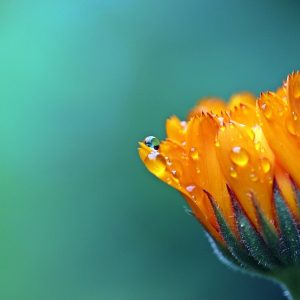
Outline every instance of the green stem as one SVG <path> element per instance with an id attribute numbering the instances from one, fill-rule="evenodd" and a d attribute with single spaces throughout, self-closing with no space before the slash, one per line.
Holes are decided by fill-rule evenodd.
<path id="1" fill-rule="evenodd" d="M 288 295 L 288 299 L 293 300 L 300 300 L 300 266 L 296 266 L 298 267 L 291 267 L 283 270 L 279 273 L 273 274 L 273 277 L 281 283 L 286 291 Z"/>

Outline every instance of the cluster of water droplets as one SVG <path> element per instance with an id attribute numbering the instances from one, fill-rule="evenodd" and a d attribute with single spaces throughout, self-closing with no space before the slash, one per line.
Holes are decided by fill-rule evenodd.
<path id="1" fill-rule="evenodd" d="M 232 147 L 229 156 L 230 154 L 230 159 L 232 163 L 229 170 L 230 175 L 233 179 L 238 177 L 238 168 L 243 168 L 247 167 L 250 163 L 250 156 L 247 150 L 244 148 L 240 146 L 234 146 L 235 147 Z M 262 157 L 258 158 L 258 162 L 257 160 L 258 165 L 253 166 L 250 170 L 249 176 L 250 180 L 254 182 L 258 181 L 259 177 L 258 172 L 262 173 L 263 177 L 263 178 L 270 172 L 271 168 L 271 163 L 268 158 L 262 156 Z M 262 146 L 260 142 L 256 142 L 255 147 L 256 151 L 260 152 L 260 156 L 265 151 Z M 272 177 L 268 177 L 270 182 L 271 178 Z"/>
<path id="2" fill-rule="evenodd" d="M 177 159 L 171 159 L 167 156 L 163 156 L 159 151 L 160 147 L 160 143 L 159 139 L 153 136 L 149 136 L 144 139 L 144 144 L 153 150 L 148 154 L 149 161 L 147 165 L 153 173 L 159 177 L 164 179 L 169 185 L 175 185 L 179 188 L 183 188 L 190 194 L 191 198 L 195 200 L 196 186 L 194 183 L 185 184 L 184 186 L 181 186 L 182 182 L 184 170 L 184 165 L 199 160 L 200 156 L 198 151 L 196 147 L 191 147 L 189 153 L 182 152 L 182 157 Z M 196 166 L 196 173 L 199 174 L 200 173 L 200 169 Z M 182 123 L 182 127 L 186 127 L 186 122 Z M 181 146 L 185 147 L 186 143 Z"/>
<path id="3" fill-rule="evenodd" d="M 298 117 L 296 113 L 293 111 L 292 112 L 288 111 L 288 106 L 287 104 L 282 107 L 279 107 L 277 112 L 276 112 L 278 117 L 285 117 L 285 126 L 287 130 L 290 134 L 294 136 L 298 134 L 297 133 L 296 122 L 298 121 Z M 260 106 L 263 113 L 263 114 L 268 121 L 275 121 L 275 117 L 273 113 L 273 109 L 270 106 L 270 105 L 264 102 Z"/>

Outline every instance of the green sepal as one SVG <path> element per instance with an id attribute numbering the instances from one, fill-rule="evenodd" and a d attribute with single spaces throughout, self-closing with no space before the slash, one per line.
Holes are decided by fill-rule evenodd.
<path id="1" fill-rule="evenodd" d="M 278 221 L 280 232 L 280 250 L 281 256 L 287 264 L 291 264 L 300 263 L 300 241 L 299 232 L 296 221 L 295 221 L 293 216 L 283 198 L 280 192 L 276 182 L 274 184 L 273 192 L 275 205 Z"/>
<path id="2" fill-rule="evenodd" d="M 300 215 L 300 191 L 295 182 L 291 179 L 293 190 L 297 201 L 298 215 Z"/>
<path id="3" fill-rule="evenodd" d="M 256 260 L 249 255 L 247 251 L 240 242 L 234 234 L 227 223 L 220 209 L 216 203 L 213 197 L 207 192 L 206 193 L 210 201 L 217 219 L 221 234 L 226 244 L 228 250 L 231 254 L 234 257 L 241 267 L 247 270 L 252 271 L 264 272 L 268 270 L 263 266 L 258 264 Z"/>
<path id="4" fill-rule="evenodd" d="M 207 232 L 205 232 L 213 251 L 220 261 L 224 264 L 230 268 L 234 270 L 242 271 L 242 273 L 245 269 L 242 267 L 241 266 L 239 262 L 227 249 L 227 248 L 215 239 Z"/>
<path id="5" fill-rule="evenodd" d="M 256 200 L 252 194 L 252 198 L 253 204 L 256 210 L 256 214 L 257 218 L 260 228 L 262 236 L 265 242 L 273 254 L 280 262 L 284 263 L 284 262 L 281 257 L 280 250 L 280 243 L 278 234 L 274 229 L 270 223 L 262 212 Z"/>
<path id="6" fill-rule="evenodd" d="M 234 210 L 236 223 L 242 242 L 245 246 L 249 252 L 252 257 L 256 260 L 259 265 L 262 265 L 269 270 L 273 270 L 279 267 L 280 263 L 272 253 L 260 234 L 253 225 L 249 219 L 244 212 L 237 199 L 233 191 L 228 188 L 228 192 L 229 192 L 232 204 Z"/>

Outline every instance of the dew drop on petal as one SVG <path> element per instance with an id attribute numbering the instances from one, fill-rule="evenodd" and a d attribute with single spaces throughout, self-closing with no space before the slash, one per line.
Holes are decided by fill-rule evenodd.
<path id="1" fill-rule="evenodd" d="M 220 143 L 218 139 L 215 140 L 215 145 L 216 147 L 220 147 Z"/>
<path id="2" fill-rule="evenodd" d="M 264 102 L 261 106 L 261 108 L 263 111 L 264 116 L 268 119 L 271 119 L 272 117 L 272 111 L 270 107 L 265 103 Z"/>
<path id="3" fill-rule="evenodd" d="M 199 153 L 195 147 L 192 147 L 190 150 L 190 157 L 194 160 L 198 160 L 199 158 Z"/>
<path id="4" fill-rule="evenodd" d="M 235 167 L 231 167 L 230 170 L 230 176 L 233 178 L 237 178 L 237 173 L 235 169 L 233 168 Z"/>
<path id="5" fill-rule="evenodd" d="M 183 172 L 183 167 L 181 163 L 176 160 L 176 161 L 173 162 L 172 166 L 172 170 L 171 172 L 173 175 L 174 180 L 178 183 L 181 178 L 182 178 Z"/>
<path id="6" fill-rule="evenodd" d="M 145 138 L 144 143 L 147 146 L 155 150 L 158 150 L 159 148 L 160 143 L 159 139 L 153 136 L 149 136 Z"/>
<path id="7" fill-rule="evenodd" d="M 194 185 L 188 185 L 190 186 L 186 186 L 186 190 L 189 192 L 191 192 L 197 187 Z"/>
<path id="8" fill-rule="evenodd" d="M 187 122 L 185 121 L 181 121 L 180 124 L 184 129 L 186 128 L 187 124 Z"/>
<path id="9" fill-rule="evenodd" d="M 294 112 L 292 112 L 293 118 L 293 120 L 297 121 L 298 119 L 298 117 L 296 113 Z"/>
<path id="10" fill-rule="evenodd" d="M 246 166 L 249 160 L 249 156 L 246 150 L 238 146 L 234 146 L 236 147 L 233 147 L 230 154 L 230 159 L 231 157 L 232 162 L 241 167 L 242 167 Z"/>
<path id="11" fill-rule="evenodd" d="M 269 160 L 266 158 L 262 158 L 260 162 L 261 162 L 261 166 L 264 173 L 268 173 L 269 172 L 271 168 L 271 164 Z"/>
<path id="12" fill-rule="evenodd" d="M 254 173 L 250 173 L 250 175 L 249 176 L 252 181 L 255 182 L 258 180 L 258 176 Z"/>
<path id="13" fill-rule="evenodd" d="M 286 126 L 289 133 L 293 135 L 296 135 L 296 129 L 295 125 L 294 120 L 289 117 L 286 120 Z"/>

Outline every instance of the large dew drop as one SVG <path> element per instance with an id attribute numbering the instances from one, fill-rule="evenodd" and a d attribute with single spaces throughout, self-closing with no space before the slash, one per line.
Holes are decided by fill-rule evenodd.
<path id="1" fill-rule="evenodd" d="M 155 150 L 158 150 L 159 148 L 160 143 L 159 139 L 153 136 L 150 136 L 146 137 L 144 141 L 145 145 L 146 145 L 151 148 Z"/>
<path id="2" fill-rule="evenodd" d="M 230 154 L 230 159 L 231 157 L 232 162 L 241 167 L 243 167 L 247 165 L 249 160 L 249 156 L 246 150 L 238 146 L 234 146 L 236 147 L 233 147 Z"/>
<path id="3" fill-rule="evenodd" d="M 262 158 L 261 161 L 261 166 L 264 173 L 268 173 L 269 172 L 271 168 L 271 164 L 269 160 L 266 158 Z"/>

